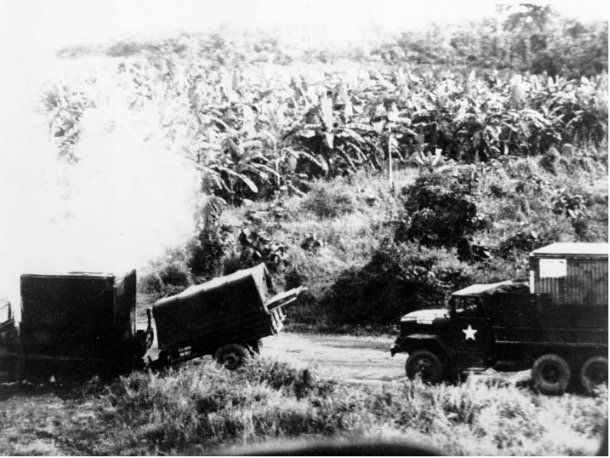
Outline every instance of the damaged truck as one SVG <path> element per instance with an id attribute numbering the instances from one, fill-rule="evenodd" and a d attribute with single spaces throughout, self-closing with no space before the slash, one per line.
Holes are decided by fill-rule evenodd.
<path id="1" fill-rule="evenodd" d="M 180 294 L 163 298 L 146 310 L 148 328 L 136 330 L 136 270 L 123 274 L 80 272 L 44 274 L 25 274 L 21 276 L 21 319 L 18 325 L 9 303 L 0 304 L 0 313 L 4 314 L 0 329 L 0 381 L 8 382 L 55 377 L 87 376 L 94 373 L 110 376 L 148 367 L 159 369 L 206 355 L 213 355 L 219 363 L 230 369 L 237 369 L 248 356 L 259 352 L 262 338 L 281 332 L 285 316 L 284 307 L 296 300 L 304 288 L 300 287 L 275 295 L 271 278 L 263 263 L 186 289 Z M 153 360 L 151 348 L 155 339 L 155 327 L 158 341 L 158 357 Z"/>

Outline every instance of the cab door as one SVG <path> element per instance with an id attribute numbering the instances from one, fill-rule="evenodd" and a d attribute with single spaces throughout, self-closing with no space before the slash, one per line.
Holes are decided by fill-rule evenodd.
<path id="1" fill-rule="evenodd" d="M 485 315 L 484 305 L 481 299 L 477 297 L 456 297 L 452 299 L 451 313 L 451 342 L 457 364 L 465 369 L 483 369 L 488 367 L 487 363 L 490 358 L 492 349 L 492 334 L 489 320 Z"/>

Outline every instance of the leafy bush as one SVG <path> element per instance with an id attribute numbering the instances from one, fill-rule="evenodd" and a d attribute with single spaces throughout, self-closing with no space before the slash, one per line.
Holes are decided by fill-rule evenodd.
<path id="1" fill-rule="evenodd" d="M 303 209 L 312 213 L 319 218 L 335 218 L 342 215 L 354 212 L 356 207 L 356 200 L 353 194 L 343 189 L 334 189 L 328 186 L 322 186 L 318 184 L 313 186 L 301 203 Z"/>
<path id="2" fill-rule="evenodd" d="M 270 239 L 269 235 L 263 230 L 256 228 L 244 227 L 237 238 L 241 246 L 241 250 L 239 256 L 239 262 L 242 268 L 248 268 L 263 262 L 271 272 L 277 272 L 288 265 L 288 261 L 286 253 L 287 249 L 286 245 L 280 242 Z"/>
<path id="3" fill-rule="evenodd" d="M 457 168 L 454 173 L 435 173 L 424 175 L 417 179 L 415 183 L 404 191 L 406 216 L 405 220 L 396 232 L 395 241 L 417 241 L 427 246 L 456 246 L 464 238 L 485 227 L 487 223 L 481 216 L 477 209 L 478 195 L 478 178 L 475 171 L 469 168 Z"/>
<path id="4" fill-rule="evenodd" d="M 193 278 L 187 264 L 187 255 L 186 250 L 176 248 L 166 249 L 164 254 L 158 258 L 150 262 L 139 279 L 139 287 L 143 292 L 148 293 L 174 294 L 181 291 L 192 284 Z"/>
<path id="5" fill-rule="evenodd" d="M 545 237 L 534 231 L 520 231 L 508 237 L 500 243 L 499 250 L 503 257 L 515 259 L 550 243 L 555 240 L 553 237 Z"/>
<path id="6" fill-rule="evenodd" d="M 429 248 L 413 243 L 396 245 L 385 245 L 375 252 L 370 262 L 361 269 L 352 268 L 345 271 L 334 284 L 323 301 L 325 309 L 333 323 L 367 325 L 394 324 L 402 314 L 422 308 L 443 308 L 446 295 L 452 290 L 469 284 L 474 277 L 474 269 L 459 261 L 454 254 L 439 248 Z"/>
<path id="7" fill-rule="evenodd" d="M 188 258 L 187 264 L 191 272 L 195 275 L 208 278 L 221 274 L 223 259 L 232 255 L 236 241 L 230 226 L 221 226 L 212 231 L 201 231 L 197 239 L 192 239 L 187 245 Z"/>
<path id="8" fill-rule="evenodd" d="M 540 166 L 550 173 L 554 174 L 558 173 L 557 172 L 556 168 L 559 162 L 560 158 L 559 153 L 555 147 L 550 147 L 541 157 L 539 161 Z"/>

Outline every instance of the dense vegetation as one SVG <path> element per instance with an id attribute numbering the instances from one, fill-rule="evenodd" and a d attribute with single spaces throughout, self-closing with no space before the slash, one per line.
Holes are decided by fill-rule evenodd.
<path id="1" fill-rule="evenodd" d="M 194 455 L 216 453 L 221 450 L 237 453 L 245 446 L 251 453 L 253 444 L 305 437 L 311 441 L 324 436 L 344 437 L 344 444 L 364 439 L 394 441 L 422 446 L 448 455 L 524 455 L 568 455 L 593 454 L 597 451 L 607 409 L 607 390 L 595 398 L 545 397 L 500 381 L 471 380 L 459 386 L 425 386 L 418 382 L 369 386 L 349 385 L 322 379 L 308 369 L 296 369 L 283 363 L 257 359 L 238 372 L 229 372 L 211 363 L 192 365 L 161 375 L 138 373 L 106 385 L 94 380 L 80 387 L 63 389 L 56 393 L 32 391 L 27 397 L 14 397 L 0 405 L 0 450 L 3 454 L 156 455 L 165 454 Z"/>
<path id="2" fill-rule="evenodd" d="M 160 128 L 178 154 L 186 156 L 202 173 L 206 190 L 233 202 L 270 196 L 278 192 L 299 192 L 307 190 L 307 181 L 313 178 L 349 175 L 361 170 L 380 171 L 388 159 L 404 164 L 417 154 L 439 151 L 443 158 L 463 162 L 486 161 L 503 156 L 522 156 L 542 154 L 550 149 L 571 148 L 586 144 L 597 146 L 607 137 L 607 73 L 572 81 L 562 76 L 500 75 L 496 71 L 462 72 L 449 69 L 420 71 L 406 66 L 367 67 L 357 64 L 347 71 L 334 70 L 322 64 L 317 69 L 305 68 L 300 73 L 291 67 L 237 64 L 229 67 L 210 57 L 207 47 L 196 43 L 181 53 L 163 51 L 120 62 L 111 83 L 123 90 L 127 105 L 137 112 L 150 111 L 159 117 Z M 82 112 L 99 104 L 96 83 L 85 82 L 81 88 L 52 87 L 45 96 L 44 102 L 61 155 L 72 161 L 79 160 L 72 147 L 78 140 L 79 123 Z"/>
<path id="3" fill-rule="evenodd" d="M 391 62 L 402 61 L 446 65 L 465 65 L 483 68 L 512 69 L 536 74 L 545 72 L 553 76 L 560 74 L 572 78 L 595 75 L 607 69 L 607 23 L 585 24 L 559 16 L 550 5 L 521 4 L 508 5 L 497 4 L 497 16 L 480 22 L 446 27 L 430 27 L 426 33 L 405 32 L 396 42 L 383 44 L 376 51 L 385 60 Z"/>
<path id="4" fill-rule="evenodd" d="M 506 69 L 537 74 L 545 72 L 552 76 L 561 75 L 571 78 L 594 76 L 607 69 L 608 31 L 607 22 L 585 23 L 558 15 L 551 5 L 521 4 L 497 4 L 495 16 L 480 21 L 463 24 L 427 24 L 420 29 L 402 32 L 396 37 L 378 30 L 377 42 L 347 48 L 315 45 L 310 47 L 306 42 L 296 45 L 295 40 L 254 28 L 245 37 L 243 31 L 226 25 L 209 37 L 199 37 L 196 46 L 218 62 L 227 65 L 246 62 L 253 63 L 273 63 L 283 65 L 333 63 L 345 59 L 357 62 L 462 67 L 494 69 Z M 184 53 L 193 45 L 193 36 L 188 39 L 172 39 L 162 43 L 122 40 L 109 46 L 93 45 L 68 47 L 57 52 L 60 57 L 77 57 L 93 55 L 116 57 L 136 56 L 144 52 L 154 53 L 167 52 Z M 252 34 L 262 38 L 252 41 Z"/>
<path id="5" fill-rule="evenodd" d="M 415 308 L 438 306 L 450 290 L 471 283 L 523 277 L 527 251 L 554 241 L 602 241 L 607 239 L 607 24 L 582 24 L 558 16 L 548 7 L 524 5 L 502 9 L 497 18 L 464 27 L 431 28 L 425 33 L 405 33 L 363 50 L 331 54 L 294 47 L 261 32 L 258 41 L 230 30 L 208 35 L 183 35 L 160 42 L 120 42 L 108 47 L 63 49 L 59 56 L 72 57 L 95 53 L 111 57 L 106 73 L 67 79 L 48 86 L 43 102 L 60 158 L 78 165 L 82 151 L 78 147 L 84 114 L 115 105 L 147 120 L 146 128 L 165 139 L 164 147 L 199 171 L 201 195 L 196 206 L 192 238 L 185 244 L 171 248 L 142 271 L 142 289 L 160 294 L 175 292 L 189 284 L 264 261 L 282 287 L 306 283 L 310 290 L 290 315 L 293 321 L 335 329 L 345 325 L 384 325 L 394 323 L 400 314 Z"/>

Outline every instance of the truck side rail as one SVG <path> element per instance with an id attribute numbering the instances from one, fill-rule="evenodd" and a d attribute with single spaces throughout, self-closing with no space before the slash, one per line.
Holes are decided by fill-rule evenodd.
<path id="1" fill-rule="evenodd" d="M 500 344 L 523 345 L 555 345 L 569 347 L 598 347 L 602 346 L 607 347 L 608 343 L 608 338 L 607 329 L 603 328 L 571 328 L 555 327 L 551 328 L 535 327 L 524 327 L 492 326 L 495 342 Z"/>
<path id="2" fill-rule="evenodd" d="M 572 343 L 568 342 L 546 341 L 498 341 L 497 344 L 503 344 L 519 346 L 551 346 L 555 347 L 576 348 L 592 348 L 607 347 L 607 344 L 587 343 Z"/>

